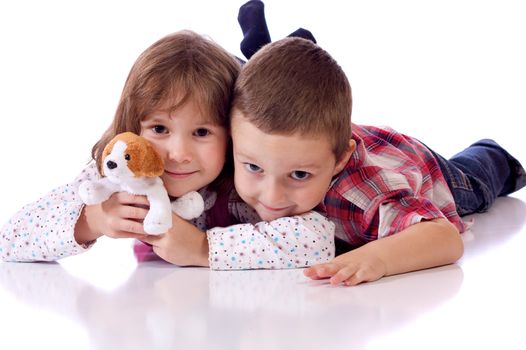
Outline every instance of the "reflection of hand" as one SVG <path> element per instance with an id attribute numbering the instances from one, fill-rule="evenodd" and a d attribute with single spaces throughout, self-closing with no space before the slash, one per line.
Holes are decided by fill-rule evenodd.
<path id="1" fill-rule="evenodd" d="M 205 268 L 174 268 L 171 273 L 155 281 L 153 286 L 155 295 L 159 298 L 172 314 L 187 314 L 196 309 L 197 305 L 207 301 L 209 290 L 208 290 L 210 270 Z"/>
<path id="2" fill-rule="evenodd" d="M 258 270 L 210 271 L 210 301 L 212 306 L 222 309 L 233 309 L 246 312 L 248 311 L 263 310 L 277 312 L 281 314 L 295 313 L 305 307 L 305 300 L 304 298 L 306 291 L 304 283 L 305 279 L 300 269 L 287 269 L 283 270 Z"/>
<path id="3" fill-rule="evenodd" d="M 208 261 L 208 243 L 206 234 L 190 223 L 173 214 L 173 224 L 171 229 L 165 234 L 156 236 L 148 236 L 140 238 L 140 240 L 151 245 L 154 251 L 158 256 L 167 261 L 180 266 L 209 266 Z"/>

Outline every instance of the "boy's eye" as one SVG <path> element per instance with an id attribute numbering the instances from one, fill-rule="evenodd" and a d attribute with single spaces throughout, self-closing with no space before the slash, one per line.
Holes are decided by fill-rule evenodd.
<path id="1" fill-rule="evenodd" d="M 305 180 L 310 177 L 311 174 L 305 171 L 294 171 L 291 173 L 291 177 L 296 180 Z"/>
<path id="2" fill-rule="evenodd" d="M 247 171 L 248 171 L 252 173 L 261 173 L 262 171 L 262 169 L 258 166 L 254 164 L 249 163 L 245 163 L 244 165 Z"/>
<path id="3" fill-rule="evenodd" d="M 167 128 L 165 126 L 161 125 L 154 125 L 152 129 L 155 133 L 162 134 L 167 132 Z"/>
<path id="4" fill-rule="evenodd" d="M 200 137 L 204 137 L 209 135 L 211 131 L 205 128 L 199 128 L 194 131 L 194 135 Z"/>

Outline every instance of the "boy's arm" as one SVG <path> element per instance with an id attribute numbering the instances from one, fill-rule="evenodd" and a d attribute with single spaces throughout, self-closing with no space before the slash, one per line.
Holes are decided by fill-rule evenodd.
<path id="1" fill-rule="evenodd" d="M 424 221 L 410 226 L 396 234 L 370 242 L 361 247 L 339 256 L 328 263 L 317 265 L 304 270 L 305 276 L 315 279 L 330 278 L 330 284 L 338 284 L 355 285 L 362 282 L 378 280 L 382 277 L 449 264 L 458 260 L 463 255 L 463 243 L 457 229 L 446 218 L 439 218 L 428 221 Z"/>
<path id="2" fill-rule="evenodd" d="M 174 215 L 174 224 L 171 230 L 162 236 L 150 236 L 142 241 L 153 245 L 154 252 L 165 260 L 178 265 L 209 266 L 213 269 L 220 270 L 283 268 L 293 268 L 310 266 L 314 264 L 326 262 L 334 257 L 334 224 L 318 213 L 310 212 L 298 216 L 282 218 L 269 222 L 260 222 L 256 224 L 240 224 L 224 228 L 218 227 L 208 230 L 206 234 L 191 224 Z"/>

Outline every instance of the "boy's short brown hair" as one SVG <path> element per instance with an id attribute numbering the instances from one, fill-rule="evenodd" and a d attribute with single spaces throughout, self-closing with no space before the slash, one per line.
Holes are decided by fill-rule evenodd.
<path id="1" fill-rule="evenodd" d="M 286 38 L 264 46 L 250 59 L 243 68 L 236 82 L 232 110 L 238 111 L 260 130 L 267 133 L 290 134 L 297 133 L 316 136 L 321 135 L 328 137 L 333 144 L 333 151 L 338 161 L 348 148 L 351 135 L 351 120 L 352 101 L 351 88 L 345 73 L 335 60 L 324 50 L 310 41 L 300 38 Z"/>

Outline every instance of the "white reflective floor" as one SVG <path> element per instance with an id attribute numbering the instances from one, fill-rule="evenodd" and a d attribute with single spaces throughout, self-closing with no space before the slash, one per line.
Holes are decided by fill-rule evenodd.
<path id="1" fill-rule="evenodd" d="M 335 287 L 303 278 L 301 270 L 218 272 L 197 268 L 179 268 L 159 262 L 136 263 L 129 241 L 101 240 L 90 252 L 55 263 L 0 263 L 0 349 L 326 349 L 526 349 L 526 283 L 526 188 L 510 197 L 499 199 L 490 212 L 476 216 L 472 230 L 464 234 L 465 255 L 457 264 L 393 277 L 351 288 Z M 418 138 L 447 158 L 479 138 L 493 137 L 525 164 L 524 122 L 526 114 L 526 53 L 524 43 L 526 10 L 519 0 L 486 1 L 464 0 L 433 2 L 408 0 L 342 1 L 266 0 L 266 18 L 274 41 L 301 27 L 311 29 L 320 45 L 330 52 L 349 75 L 354 97 L 353 118 L 359 124 L 386 125 Z M 151 43 L 170 32 L 187 28 L 206 34 L 238 56 L 241 32 L 236 20 L 238 8 L 246 1 L 112 1 L 94 0 L 87 2 L 24 0 L 0 4 L 0 108 L 2 119 L 0 154 L 3 164 L 0 185 L 0 226 L 20 207 L 59 185 L 71 181 L 86 164 L 92 146 L 111 121 L 126 75 L 137 56 Z"/>
<path id="2" fill-rule="evenodd" d="M 2 349 L 71 349 L 300 349 L 340 348 L 365 349 L 476 349 L 525 349 L 526 343 L 523 332 L 526 312 L 524 274 L 526 263 L 526 189 L 511 197 L 499 199 L 489 213 L 475 216 L 475 225 L 464 237 L 466 254 L 457 264 L 388 278 L 355 287 L 334 287 L 320 281 L 309 281 L 302 276 L 301 270 L 216 272 L 201 268 L 179 268 L 160 262 L 136 263 L 128 241 L 102 241 L 91 252 L 56 263 L 0 263 L 0 342 Z"/>

